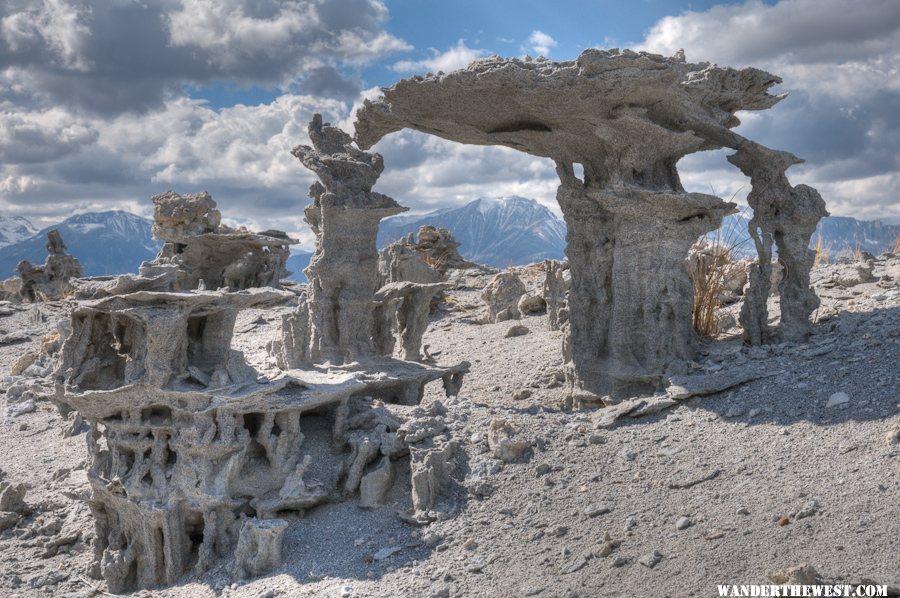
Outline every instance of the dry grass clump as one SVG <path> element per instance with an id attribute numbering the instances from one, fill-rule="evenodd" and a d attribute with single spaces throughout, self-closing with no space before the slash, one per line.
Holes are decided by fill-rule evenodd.
<path id="1" fill-rule="evenodd" d="M 439 304 L 447 308 L 458 308 L 461 304 L 458 298 L 455 297 L 446 293 L 442 293 L 439 297 Z"/>
<path id="2" fill-rule="evenodd" d="M 825 243 L 823 239 L 821 224 L 818 228 L 816 247 L 815 249 L 816 253 L 814 262 L 814 266 L 821 264 L 831 264 L 828 255 L 830 248 L 830 243 Z"/>
<path id="3" fill-rule="evenodd" d="M 726 229 L 719 229 L 712 240 L 704 237 L 694 246 L 694 251 L 690 257 L 688 271 L 694 288 L 693 329 L 701 336 L 711 338 L 720 333 L 717 311 L 722 307 L 722 298 L 727 290 L 726 281 L 733 271 L 739 248 L 749 240 L 739 241 L 741 236 L 737 227 L 743 220 L 739 218 L 732 221 L 731 226 Z"/>
<path id="4" fill-rule="evenodd" d="M 900 255 L 900 233 L 898 233 L 893 247 L 891 252 L 895 255 Z"/>
<path id="5" fill-rule="evenodd" d="M 545 271 L 544 262 L 537 262 L 525 266 L 523 272 L 530 275 L 537 275 Z"/>
<path id="6" fill-rule="evenodd" d="M 425 263 L 431 267 L 439 272 L 444 272 L 443 268 L 445 264 L 447 256 L 443 255 L 437 258 L 433 257 L 429 255 L 425 255 L 421 257 Z"/>
<path id="7" fill-rule="evenodd" d="M 698 334 L 705 337 L 713 337 L 719 333 L 719 325 L 716 313 L 721 306 L 721 297 L 725 289 L 724 285 L 726 270 L 732 262 L 731 252 L 726 247 L 713 244 L 706 247 L 712 251 L 704 251 L 693 256 L 689 271 L 694 290 L 693 327 Z"/>

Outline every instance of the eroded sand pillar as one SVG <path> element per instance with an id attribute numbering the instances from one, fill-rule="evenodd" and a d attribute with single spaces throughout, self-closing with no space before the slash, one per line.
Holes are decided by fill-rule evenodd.
<path id="1" fill-rule="evenodd" d="M 628 186 L 594 189 L 571 183 L 559 187 L 557 196 L 568 226 L 567 256 L 569 260 L 572 282 L 569 298 L 570 335 L 565 347 L 566 359 L 571 363 L 570 380 L 575 401 L 581 403 L 599 402 L 604 395 L 615 399 L 657 390 L 665 376 L 683 371 L 687 361 L 694 357 L 695 335 L 692 326 L 693 288 L 687 272 L 686 261 L 688 250 L 700 235 L 716 229 L 735 205 L 705 194 L 649 190 Z"/>
<path id="2" fill-rule="evenodd" d="M 753 217 L 748 225 L 750 234 L 756 245 L 759 261 L 751 267 L 750 284 L 740 316 L 745 341 L 755 345 L 778 340 L 804 342 L 812 332 L 810 316 L 819 305 L 819 298 L 810 285 L 810 271 L 815 260 L 815 251 L 809 248 L 809 242 L 821 218 L 828 215 L 824 201 L 816 190 L 806 185 L 791 186 L 785 173 L 790 166 L 802 163 L 801 159 L 788 152 L 773 150 L 748 140 L 743 142 L 728 160 L 751 179 L 752 188 L 746 200 L 753 210 Z M 767 302 L 770 289 L 771 262 L 773 243 L 777 250 L 784 274 L 778 285 L 781 311 L 780 329 L 772 330 L 768 324 Z"/>
<path id="3" fill-rule="evenodd" d="M 376 240 L 379 220 L 407 210 L 389 197 L 371 190 L 383 169 L 383 160 L 379 154 L 364 152 L 355 147 L 351 137 L 340 129 L 323 123 L 320 115 L 316 114 L 308 127 L 312 146 L 298 146 L 292 153 L 308 168 L 317 174 L 321 182 L 314 183 L 309 190 L 314 202 L 305 209 L 305 217 L 316 236 L 316 251 L 306 272 L 309 281 L 308 299 L 293 318 L 308 319 L 308 346 L 291 348 L 292 363 L 330 361 L 335 364 L 353 361 L 375 354 L 373 338 L 375 294 L 379 286 Z"/>
<path id="4" fill-rule="evenodd" d="M 402 210 L 323 206 L 313 204 L 307 211 L 317 210 L 317 243 L 315 255 L 307 269 L 310 318 L 310 360 L 330 360 L 337 363 L 355 360 L 375 352 L 372 339 L 373 325 L 373 298 L 379 286 L 378 271 L 378 254 L 375 243 L 379 220 Z M 321 232 L 327 227 L 328 234 Z"/>

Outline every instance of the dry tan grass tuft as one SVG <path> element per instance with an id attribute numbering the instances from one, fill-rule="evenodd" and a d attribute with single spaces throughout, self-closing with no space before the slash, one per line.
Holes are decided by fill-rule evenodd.
<path id="1" fill-rule="evenodd" d="M 716 312 L 721 306 L 721 296 L 724 290 L 724 280 L 726 268 L 732 261 L 730 251 L 721 251 L 707 254 L 696 260 L 690 271 L 694 292 L 693 327 L 698 334 L 705 337 L 713 337 L 719 333 L 719 327 Z"/>
<path id="2" fill-rule="evenodd" d="M 825 243 L 822 233 L 821 224 L 818 229 L 816 247 L 816 253 L 814 262 L 814 266 L 821 264 L 831 264 L 828 255 L 830 249 L 830 243 Z"/>
<path id="3" fill-rule="evenodd" d="M 445 263 L 446 259 L 446 255 L 442 256 L 439 258 L 435 258 L 426 254 L 422 259 L 427 264 L 434 269 L 440 272 L 443 272 L 443 267 Z"/>
<path id="4" fill-rule="evenodd" d="M 740 242 L 740 231 L 736 228 L 743 219 L 735 219 L 728 229 L 719 229 L 712 240 L 706 240 L 708 250 L 693 257 L 688 269 L 694 290 L 693 329 L 701 336 L 709 338 L 715 337 L 720 331 L 717 312 L 722 306 L 722 297 L 726 289 L 725 283 L 739 249 L 747 240 Z"/>
<path id="5" fill-rule="evenodd" d="M 445 293 L 440 296 L 439 303 L 446 307 L 457 307 L 461 305 L 459 299 L 451 295 Z"/>

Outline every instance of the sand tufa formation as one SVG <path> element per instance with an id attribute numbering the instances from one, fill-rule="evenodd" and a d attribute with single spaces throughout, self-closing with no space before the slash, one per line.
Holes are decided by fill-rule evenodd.
<path id="1" fill-rule="evenodd" d="M 55 399 L 64 411 L 75 410 L 88 422 L 90 506 L 96 521 L 95 568 L 113 593 L 168 584 L 188 573 L 198 574 L 229 557 L 234 577 L 262 575 L 279 565 L 285 517 L 360 494 L 360 507 L 376 507 L 395 482 L 397 460 L 409 458 L 411 509 L 403 517 L 421 524 L 435 520 L 458 471 L 459 443 L 447 431 L 448 408 L 439 401 L 418 408 L 427 383 L 441 379 L 451 408 L 469 363 L 438 367 L 423 354 L 422 342 L 433 297 L 448 288 L 442 268 L 458 263 L 455 242 L 436 228 L 379 255 L 375 245 L 379 221 L 407 209 L 372 189 L 384 167 L 382 156 L 365 150 L 389 133 L 409 127 L 462 143 L 502 145 L 554 160 L 560 180 L 557 196 L 568 226 L 567 266 L 548 260 L 543 291 L 530 297 L 516 272 L 501 272 L 483 289 L 491 323 L 546 308 L 550 327 L 566 329 L 564 377 L 572 404 L 605 404 L 666 388 L 671 376 L 685 373 L 697 345 L 690 319 L 693 293 L 685 258 L 698 237 L 718 227 L 735 206 L 714 196 L 684 191 L 674 164 L 686 154 L 723 147 L 737 150 L 729 159 L 751 178 L 752 231 L 763 263 L 752 270 L 741 319 L 750 343 L 804 339 L 817 298 L 809 288 L 809 237 L 825 211 L 820 196 L 808 186 L 792 187 L 783 173 L 798 158 L 762 147 L 732 132 L 736 111 L 767 109 L 782 99 L 766 92 L 779 78 L 754 68 L 737 70 L 644 53 L 588 50 L 573 62 L 485 58 L 455 73 L 405 79 L 359 109 L 355 138 L 315 116 L 309 126 L 310 142 L 291 153 L 317 175 L 304 216 L 317 237 L 304 293 L 279 290 L 291 239 L 276 230 L 257 234 L 226 227 L 209 194 L 154 196 L 155 235 L 166 242 L 157 259 L 142 265 L 140 276 L 123 276 L 104 286 L 82 288 L 87 299 L 74 309 L 62 346 Z M 279 370 L 276 376 L 261 376 L 231 344 L 239 311 L 276 306 L 297 299 L 267 351 Z M 486 446 L 502 463 L 520 458 L 532 443 L 500 417 L 491 423 Z M 780 330 L 768 327 L 765 308 L 773 243 L 787 272 L 778 285 L 783 315 Z M 601 420 L 659 408 L 662 399 L 605 410 Z M 469 491 L 480 497 L 490 490 L 476 483 Z M 51 257 L 62 254 L 61 243 L 52 242 Z"/>
<path id="2" fill-rule="evenodd" d="M 271 379 L 258 373 L 231 344 L 238 312 L 284 304 L 296 295 L 277 288 L 291 240 L 281 232 L 252 233 L 225 228 L 208 193 L 183 196 L 170 192 L 155 197 L 155 235 L 167 242 L 155 261 L 143 265 L 140 276 L 122 276 L 73 309 L 56 374 L 56 401 L 64 413 L 75 409 L 88 424 L 90 507 L 96 523 L 94 572 L 114 593 L 172 583 L 186 573 L 200 574 L 229 556 L 234 577 L 261 575 L 280 565 L 284 516 L 361 494 L 361 507 L 376 507 L 394 483 L 392 460 L 411 456 L 413 518 L 428 521 L 448 481 L 447 473 L 456 445 L 431 439 L 444 428 L 442 407 L 394 414 L 386 404 L 416 405 L 427 382 L 441 379 L 449 397 L 457 393 L 469 364 L 443 368 L 418 363 L 431 297 L 446 284 L 390 283 L 379 289 L 375 236 L 380 217 L 403 210 L 391 198 L 369 191 L 380 170 L 381 157 L 352 148 L 348 136 L 316 119 L 309 129 L 316 148 L 299 148 L 294 152 L 329 185 L 315 184 L 307 217 L 317 234 L 317 254 L 308 270 L 310 294 L 286 320 L 282 338 L 270 344 L 283 373 Z"/>
<path id="3" fill-rule="evenodd" d="M 62 299 L 72 288 L 71 284 L 72 280 L 81 276 L 83 271 L 81 264 L 74 256 L 65 253 L 66 246 L 58 230 L 53 229 L 48 233 L 46 246 L 48 254 L 43 265 L 35 265 L 26 260 L 21 261 L 17 266 L 16 270 L 22 280 L 17 293 L 24 302 L 52 301 Z"/>
<path id="4" fill-rule="evenodd" d="M 504 146 L 554 160 L 560 180 L 557 197 L 568 227 L 567 255 L 571 274 L 566 352 L 574 402 L 595 403 L 660 390 L 667 375 L 681 373 L 695 352 L 695 336 L 691 327 L 692 293 L 684 258 L 698 237 L 717 228 L 735 206 L 714 196 L 684 191 L 675 164 L 686 154 L 725 147 L 738 151 L 729 159 L 752 178 L 751 204 L 761 208 L 750 228 L 760 226 L 761 261 L 770 259 L 765 250 L 775 240 L 791 273 L 778 289 L 788 306 L 781 332 L 764 330 L 767 276 L 752 276 L 746 320 L 749 341 L 757 343 L 782 335 L 795 340 L 808 332 L 808 317 L 815 305 L 807 280 L 811 261 L 805 248 L 817 220 L 826 213 L 820 197 L 808 186 L 791 187 L 783 173 L 798 158 L 764 148 L 730 130 L 739 124 L 736 111 L 769 109 L 785 96 L 767 93 L 781 79 L 756 68 L 735 69 L 703 63 L 688 63 L 681 51 L 671 58 L 643 52 L 588 49 L 573 61 L 487 57 L 453 73 L 412 77 L 383 90 L 383 98 L 366 101 L 357 114 L 356 140 L 365 149 L 391 133 L 408 127 L 461 143 Z M 576 177 L 576 164 L 584 172 L 583 178 Z"/>

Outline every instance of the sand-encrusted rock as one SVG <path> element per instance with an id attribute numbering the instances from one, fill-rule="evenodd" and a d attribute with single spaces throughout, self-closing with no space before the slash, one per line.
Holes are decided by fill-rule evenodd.
<path id="1" fill-rule="evenodd" d="M 569 275 L 568 262 L 548 259 L 543 262 L 545 276 L 542 286 L 542 296 L 545 302 L 548 316 L 548 323 L 551 330 L 559 330 L 568 320 L 567 298 L 569 289 L 571 285 L 571 279 Z"/>
<path id="2" fill-rule="evenodd" d="M 261 520 L 252 518 L 244 520 L 241 526 L 238 540 L 234 555 L 234 576 L 239 578 L 259 576 L 270 572 L 281 566 L 283 535 L 288 526 L 287 521 L 280 519 Z"/>
<path id="3" fill-rule="evenodd" d="M 524 325 L 518 324 L 514 324 L 508 328 L 504 336 L 506 338 L 511 338 L 526 335 L 530 333 L 530 329 Z"/>
<path id="4" fill-rule="evenodd" d="M 13 365 L 10 370 L 10 375 L 15 376 L 19 376 L 39 358 L 39 352 L 27 352 L 20 357 Z"/>
<path id="5" fill-rule="evenodd" d="M 405 281 L 429 283 L 442 281 L 449 270 L 469 268 L 475 265 L 461 257 L 457 249 L 459 244 L 448 229 L 422 225 L 416 236 L 411 233 L 404 238 L 398 240 L 384 248 L 379 254 L 379 270 L 383 283 Z"/>
<path id="6" fill-rule="evenodd" d="M 753 262 L 749 257 L 730 261 L 724 270 L 723 279 L 723 285 L 724 291 L 733 297 L 737 297 L 742 296 L 748 281 L 749 277 L 750 268 Z"/>
<path id="7" fill-rule="evenodd" d="M 514 427 L 505 419 L 498 418 L 491 420 L 487 434 L 488 445 L 496 458 L 508 463 L 520 459 L 526 450 L 531 446 L 531 442 L 520 435 Z"/>
<path id="8" fill-rule="evenodd" d="M 450 441 L 441 441 L 422 447 L 410 447 L 411 466 L 412 503 L 414 512 L 420 517 L 428 517 L 428 513 L 433 509 L 450 484 L 451 480 L 449 470 L 451 461 L 457 450 L 457 443 Z"/>
<path id="9" fill-rule="evenodd" d="M 419 228 L 416 239 L 416 250 L 422 257 L 424 261 L 443 274 L 450 269 L 468 268 L 475 264 L 466 260 L 460 255 L 458 249 L 460 243 L 455 240 L 451 231 L 445 228 L 424 225 Z"/>
<path id="10" fill-rule="evenodd" d="M 202 574 L 233 550 L 235 576 L 260 575 L 278 566 L 284 522 L 275 518 L 355 496 L 365 481 L 363 505 L 374 506 L 385 496 L 392 477 L 390 459 L 404 457 L 407 450 L 399 429 L 402 422 L 374 403 L 417 405 L 428 382 L 441 379 L 447 392 L 458 392 L 467 363 L 441 369 L 406 360 L 419 359 L 430 299 L 447 284 L 391 283 L 379 291 L 375 237 L 380 218 L 403 210 L 392 199 L 370 191 L 381 169 L 381 157 L 356 150 L 346 133 L 322 123 L 318 115 L 309 127 L 315 149 L 300 145 L 293 153 L 319 175 L 306 216 L 317 236 L 317 251 L 308 270 L 309 289 L 284 323 L 281 340 L 270 343 L 270 352 L 286 372 L 274 377 L 260 375 L 230 344 L 239 310 L 284 304 L 294 294 L 269 287 L 271 262 L 257 260 L 251 251 L 235 262 L 229 250 L 255 243 L 287 252 L 288 239 L 269 232 L 259 235 L 223 228 L 211 197 L 203 193 L 185 198 L 170 193 L 157 197 L 157 234 L 167 237 L 163 253 L 137 277 L 121 277 L 104 297 L 79 303 L 65 328 L 54 399 L 65 413 L 75 409 L 88 423 L 90 505 L 95 521 L 95 568 L 115 593 L 167 584 L 187 573 Z M 402 360 L 378 352 L 393 353 L 395 337 Z M 365 472 L 383 454 L 381 468 Z"/>
<path id="11" fill-rule="evenodd" d="M 393 467 L 389 456 L 383 456 L 378 467 L 372 471 L 363 476 L 360 483 L 360 499 L 359 506 L 362 508 L 375 508 L 381 505 L 384 498 L 387 493 L 392 486 L 394 481 Z"/>
<path id="12" fill-rule="evenodd" d="M 20 292 L 22 288 L 22 279 L 18 276 L 13 276 L 0 281 L 0 301 L 21 301 L 21 296 Z"/>
<path id="13" fill-rule="evenodd" d="M 308 324 L 290 324 L 308 330 L 308 347 L 296 347 L 295 363 L 325 360 L 341 363 L 374 354 L 375 294 L 379 287 L 378 256 L 375 244 L 379 220 L 407 210 L 390 197 L 371 190 L 383 169 L 383 160 L 380 154 L 364 152 L 355 147 L 350 136 L 338 128 L 324 122 L 318 113 L 308 127 L 312 146 L 299 145 L 291 152 L 320 179 L 309 188 L 313 203 L 304 210 L 305 219 L 316 235 L 316 250 L 306 271 L 308 298 L 299 308 L 295 318 L 308 320 Z"/>
<path id="14" fill-rule="evenodd" d="M 375 248 L 379 220 L 407 210 L 389 197 L 371 190 L 384 167 L 380 154 L 364 152 L 357 148 L 348 134 L 325 122 L 317 113 L 309 125 L 309 135 L 313 146 L 298 145 L 291 153 L 320 178 L 309 189 L 314 202 L 304 210 L 305 218 L 316 235 L 316 250 L 306 274 L 309 279 L 306 294 L 300 297 L 296 311 L 283 319 L 282 338 L 269 344 L 269 352 L 283 369 L 302 368 L 314 363 L 349 364 L 384 356 L 416 361 L 422 359 L 421 340 L 428 323 L 428 314 L 433 298 L 448 286 L 437 271 L 430 268 L 407 243 L 397 243 L 386 249 L 381 258 Z M 416 403 L 421 396 L 423 380 L 410 383 L 401 401 Z M 466 370 L 457 367 L 446 370 L 445 382 Z M 386 362 L 381 367 L 391 369 L 392 365 Z M 400 362 L 398 368 L 410 370 Z"/>
<path id="15" fill-rule="evenodd" d="M 824 201 L 816 190 L 805 185 L 791 186 L 785 174 L 788 168 L 804 161 L 789 153 L 770 149 L 746 139 L 734 149 L 738 151 L 727 159 L 750 178 L 752 187 L 747 200 L 754 213 L 747 226 L 756 247 L 759 259 L 750 269 L 749 284 L 740 318 L 746 341 L 754 345 L 780 339 L 797 342 L 805 341 L 812 332 L 811 314 L 819 306 L 820 300 L 810 285 L 810 271 L 815 260 L 815 251 L 809 248 L 810 239 L 820 219 L 828 215 Z M 769 295 L 773 246 L 777 246 L 778 260 L 783 267 L 783 275 L 778 285 L 781 309 L 779 330 L 771 330 L 768 322 L 767 303 Z"/>
<path id="16" fill-rule="evenodd" d="M 690 286 L 685 261 L 689 247 L 703 234 L 716 229 L 735 205 L 712 196 L 685 192 L 675 166 L 680 158 L 690 153 L 724 147 L 736 149 L 741 156 L 755 155 L 745 164 L 757 196 L 770 195 L 786 209 L 758 217 L 766 230 L 779 230 L 791 271 L 781 287 L 786 307 L 785 336 L 802 337 L 804 320 L 809 314 L 808 261 L 800 246 L 808 241 L 805 230 L 824 212 L 810 192 L 765 173 L 784 171 L 776 156 L 748 149 L 752 143 L 730 130 L 739 124 L 736 111 L 769 109 L 784 97 L 766 92 L 781 79 L 755 68 L 736 69 L 686 61 L 682 51 L 670 58 L 644 52 L 588 49 L 572 62 L 485 57 L 456 72 L 406 79 L 385 90 L 381 99 L 367 100 L 357 113 L 356 141 L 365 150 L 390 133 L 410 128 L 462 143 L 504 146 L 554 160 L 561 183 L 557 195 L 568 229 L 567 259 L 571 270 L 566 347 L 571 395 L 590 401 L 605 395 L 628 396 L 661 388 L 667 375 L 682 370 L 695 353 Z M 575 164 L 582 166 L 583 178 L 575 177 Z M 767 193 L 765 184 L 779 183 Z"/>
<path id="17" fill-rule="evenodd" d="M 522 315 L 541 314 L 547 312 L 547 305 L 542 295 L 534 293 L 527 293 L 521 297 L 517 305 L 518 310 Z"/>
<path id="18" fill-rule="evenodd" d="M 81 276 L 84 271 L 78 259 L 65 253 L 66 247 L 58 230 L 53 229 L 48 233 L 46 246 L 48 254 L 43 265 L 35 265 L 27 260 L 23 260 L 17 265 L 16 270 L 21 280 L 19 291 L 20 298 L 25 302 L 48 301 L 59 300 L 72 290 L 72 280 Z"/>
<path id="19" fill-rule="evenodd" d="M 557 193 L 572 237 L 607 240 L 599 248 L 580 243 L 567 249 L 572 280 L 568 298 L 569 339 L 565 347 L 565 357 L 573 365 L 571 382 L 575 402 L 593 402 L 600 396 L 628 397 L 653 392 L 661 386 L 669 375 L 686 371 L 687 364 L 694 356 L 696 341 L 692 325 L 693 287 L 686 268 L 687 252 L 698 237 L 717 227 L 734 206 L 713 196 L 680 191 L 648 190 L 633 186 L 597 189 L 564 184 Z"/>
<path id="20" fill-rule="evenodd" d="M 172 242 L 218 231 L 221 223 L 221 214 L 215 202 L 207 191 L 183 196 L 173 191 L 168 191 L 153 197 L 154 209 L 154 222 L 152 230 L 155 237 L 159 239 L 168 240 Z"/>
<path id="21" fill-rule="evenodd" d="M 24 499 L 27 491 L 25 484 L 14 484 L 8 481 L 0 481 L 0 511 L 17 513 L 21 515 L 26 513 L 30 510 Z"/>
<path id="22" fill-rule="evenodd" d="M 139 277 L 121 277 L 105 291 L 110 294 L 121 294 L 143 290 L 170 291 L 225 288 L 234 291 L 257 287 L 280 287 L 280 281 L 289 275 L 286 266 L 290 245 L 297 242 L 281 231 L 269 230 L 259 233 L 253 233 L 243 228 L 234 229 L 221 223 L 221 215 L 212 197 L 206 192 L 183 195 L 170 191 L 152 197 L 154 208 L 153 236 L 165 242 L 157 257 L 153 261 L 142 263 Z"/>
<path id="23" fill-rule="evenodd" d="M 4 531 L 17 525 L 22 516 L 17 513 L 8 511 L 0 511 L 0 532 Z"/>
<path id="24" fill-rule="evenodd" d="M 257 575 L 277 565 L 275 538 L 265 521 L 289 512 L 298 514 L 323 503 L 351 498 L 361 489 L 368 465 L 379 457 L 400 458 L 406 455 L 406 441 L 398 437 L 401 420 L 373 404 L 373 395 L 387 402 L 414 404 L 421 399 L 425 383 L 462 372 L 459 368 L 436 368 L 400 360 L 370 365 L 369 373 L 357 369 L 293 371 L 273 379 L 262 378 L 230 344 L 238 311 L 278 304 L 294 295 L 271 288 L 243 291 L 140 292 L 83 302 L 74 310 L 56 375 L 59 385 L 54 400 L 67 410 L 76 410 L 90 426 L 86 436 L 89 455 L 90 506 L 95 520 L 95 566 L 113 591 L 120 592 L 171 583 L 186 573 L 202 574 L 233 549 L 237 549 L 236 575 Z M 374 506 L 386 492 L 384 476 L 372 475 L 365 485 L 365 504 Z"/>
<path id="25" fill-rule="evenodd" d="M 421 253 L 417 251 L 417 247 L 412 234 L 387 246 L 379 252 L 379 275 L 381 285 L 403 281 L 428 284 L 442 282 L 444 277 L 440 271 L 425 261 Z"/>
<path id="26" fill-rule="evenodd" d="M 876 279 L 873 274 L 874 266 L 874 260 L 862 260 L 849 263 L 839 263 L 835 264 L 829 268 L 828 286 L 839 286 L 843 288 L 849 288 L 861 284 L 872 282 Z"/>
<path id="27" fill-rule="evenodd" d="M 526 292 L 526 287 L 517 274 L 511 271 L 503 271 L 495 275 L 482 292 L 481 298 L 488 308 L 488 322 L 500 322 L 521 317 L 518 306 L 519 300 Z"/>
<path id="28" fill-rule="evenodd" d="M 409 447 L 410 461 L 412 505 L 411 519 L 421 523 L 433 520 L 439 504 L 448 494 L 454 483 L 453 473 L 457 470 L 455 461 L 460 455 L 459 443 L 452 436 L 447 423 L 448 411 L 440 401 L 435 401 L 424 407 L 420 407 L 414 410 L 412 418 L 403 423 L 397 432 L 397 439 Z"/>
<path id="29" fill-rule="evenodd" d="M 428 316 L 433 299 L 440 293 L 450 287 L 448 283 L 433 283 L 393 282 L 379 289 L 374 298 L 378 305 L 376 309 L 373 334 L 378 354 L 391 355 L 398 351 L 400 359 L 418 361 L 422 359 L 422 339 L 429 322 Z"/>

